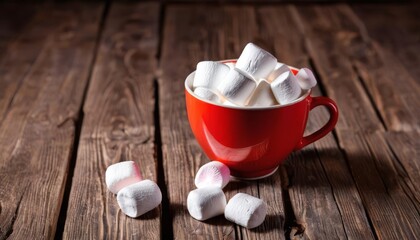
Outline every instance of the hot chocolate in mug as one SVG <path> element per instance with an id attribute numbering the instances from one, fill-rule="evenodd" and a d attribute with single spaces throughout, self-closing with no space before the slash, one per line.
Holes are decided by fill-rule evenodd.
<path id="1" fill-rule="evenodd" d="M 276 171 L 278 167 L 293 151 L 298 150 L 323 137 L 333 129 L 338 119 L 338 109 L 334 101 L 326 97 L 310 97 L 311 90 L 305 91 L 301 97 L 289 104 L 263 107 L 240 107 L 222 105 L 199 98 L 194 94 L 192 88 L 194 76 L 194 71 L 185 79 L 185 90 L 187 114 L 191 128 L 198 142 L 210 160 L 219 161 L 225 164 L 230 168 L 232 176 L 245 179 L 259 179 L 270 175 Z M 317 131 L 307 136 L 303 136 L 308 117 L 309 111 L 318 106 L 325 106 L 329 111 L 330 117 L 327 123 Z M 298 69 L 290 67 L 293 74 L 297 73 Z M 224 60 L 223 63 L 234 62 L 237 60 Z"/>

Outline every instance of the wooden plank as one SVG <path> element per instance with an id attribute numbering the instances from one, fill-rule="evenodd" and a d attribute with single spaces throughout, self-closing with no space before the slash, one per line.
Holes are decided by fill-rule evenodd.
<path id="1" fill-rule="evenodd" d="M 399 175 L 403 178 L 405 183 L 410 190 L 405 192 L 409 193 L 410 191 L 414 196 L 413 201 L 417 201 L 417 207 L 420 200 L 420 187 L 418 183 L 420 183 L 420 176 L 418 173 L 420 172 L 420 168 L 418 160 L 420 156 L 420 141 L 416 132 L 388 132 L 390 133 L 385 133 L 385 137 L 389 145 L 398 161 L 395 165 L 395 167 L 398 171 Z"/>
<path id="2" fill-rule="evenodd" d="M 404 180 L 399 177 L 397 170 L 393 166 L 396 161 L 392 153 L 383 138 L 380 127 L 371 129 L 356 122 L 348 121 L 349 126 L 337 125 L 337 133 L 340 146 L 346 154 L 347 161 L 371 223 L 378 238 L 388 237 L 397 239 L 412 238 L 418 234 L 418 214 L 416 204 L 411 201 L 410 196 L 406 191 Z M 344 5 L 321 6 L 323 7 L 303 6 L 296 8 L 295 17 L 300 23 L 299 30 L 308 37 L 306 44 L 320 74 L 325 82 L 324 86 L 329 94 L 333 96 L 350 91 L 357 92 L 353 89 L 359 89 L 361 96 L 366 96 L 358 82 L 345 77 L 337 79 L 334 72 L 342 73 L 350 69 L 348 65 L 352 63 L 355 48 L 349 45 L 353 42 L 347 39 L 349 33 L 355 39 L 363 38 L 355 22 L 355 18 L 349 14 L 349 9 Z M 351 117 L 355 120 L 360 118 L 363 123 L 367 114 L 376 117 L 370 113 L 362 114 L 361 110 L 366 111 L 372 108 L 371 102 L 364 100 L 357 100 L 357 104 L 339 104 L 342 115 L 341 119 Z M 331 67 L 332 59 L 349 64 L 345 65 L 337 65 L 333 72 L 327 74 Z M 376 121 L 376 125 L 380 126 L 379 118 L 375 118 L 368 121 Z M 353 103 L 356 99 L 346 100 Z M 343 84 L 334 83 L 333 79 Z M 337 101 L 344 101 L 343 97 Z"/>
<path id="3" fill-rule="evenodd" d="M 116 196 L 107 190 L 105 183 L 105 170 L 110 165 L 121 161 L 134 160 L 140 167 L 143 177 L 157 182 L 157 161 L 155 153 L 154 117 L 154 78 L 157 66 L 156 56 L 158 51 L 159 25 L 159 5 L 154 3 L 123 4 L 117 3 L 112 5 L 107 19 L 86 101 L 83 108 L 85 114 L 67 214 L 67 219 L 63 235 L 64 239 L 105 238 L 129 238 L 160 239 L 160 231 L 161 207 L 157 208 L 142 216 L 135 219 L 128 217 L 121 212 L 116 200 Z"/>
<path id="4" fill-rule="evenodd" d="M 41 9 L 34 21 L 34 31 L 30 30 L 17 41 L 15 46 L 25 46 L 25 49 L 41 48 L 40 54 L 36 57 L 36 61 L 24 76 L 21 86 L 14 96 L 0 129 L 0 239 L 10 238 L 21 239 L 29 237 L 39 239 L 50 239 L 54 237 L 68 170 L 69 163 L 74 141 L 75 125 L 86 85 L 92 59 L 101 10 L 100 5 L 94 5 L 62 4 Z M 9 67 L 2 70 L 13 80 L 23 76 L 18 72 L 22 67 L 19 62 L 10 61 Z M 31 51 L 28 55 L 28 59 L 38 54 Z M 14 78 L 12 73 L 18 73 Z M 14 54 L 25 53 L 19 51 Z"/>
<path id="5" fill-rule="evenodd" d="M 400 177 L 395 167 L 396 161 L 389 149 L 383 137 L 383 133 L 365 134 L 356 134 L 350 131 L 342 133 L 347 137 L 340 139 L 341 145 L 345 147 L 345 152 L 349 159 L 349 164 L 359 190 L 361 194 L 364 205 L 379 238 L 413 239 L 420 234 L 420 225 L 419 202 L 413 201 L 410 197 L 411 194 L 407 194 L 404 186 L 406 183 L 406 179 Z"/>
<path id="6" fill-rule="evenodd" d="M 19 25 L 25 24 L 19 21 L 13 22 L 13 24 L 5 20 L 2 29 L 3 34 L 5 34 L 4 41 L 4 49 L 1 53 L 0 58 L 0 124 L 6 116 L 8 109 L 12 103 L 15 94 L 25 76 L 26 76 L 43 48 L 47 40 L 49 32 L 54 28 L 56 28 L 63 22 L 56 14 L 53 22 L 49 20 L 50 15 L 45 10 L 33 14 L 35 16 L 27 23 L 27 27 L 23 30 L 24 33 L 19 34 L 18 32 Z M 15 9 L 12 7 L 5 7 L 4 11 Z M 14 30 L 7 28 L 12 28 L 16 28 L 16 36 L 13 36 Z M 5 17 L 9 17 L 11 14 L 5 14 Z M 20 17 L 20 14 L 15 15 Z"/>
<path id="7" fill-rule="evenodd" d="M 360 239 L 368 239 L 373 237 L 361 200 L 345 161 L 332 134 L 328 134 L 327 136 L 301 151 L 294 153 L 285 164 L 287 182 L 286 186 L 290 196 L 297 223 L 305 229 L 304 233 L 305 239 L 337 239 L 341 238 Z M 310 67 L 310 57 L 305 48 L 305 37 L 295 30 L 299 27 L 294 23 L 290 6 L 272 6 L 262 7 L 257 10 L 260 21 L 261 38 L 274 43 L 274 51 L 279 60 L 297 67 Z M 328 110 L 321 108 L 315 108 L 310 114 L 306 134 L 314 132 L 328 120 Z M 312 92 L 312 96 L 320 96 L 319 84 Z M 294 238 L 296 230 L 291 232 L 290 238 Z M 282 28 L 273 28 L 273 26 L 282 26 Z"/>
<path id="8" fill-rule="evenodd" d="M 246 43 L 258 39 L 257 24 L 253 7 L 247 6 L 227 6 L 219 7 L 204 5 L 179 5 L 177 6 L 168 6 L 165 24 L 161 66 L 163 71 L 163 76 L 159 79 L 160 89 L 160 110 L 164 168 L 172 212 L 174 237 L 182 239 L 192 236 L 199 238 L 219 239 L 224 238 L 231 239 L 240 238 L 251 239 L 262 238 L 283 239 L 284 217 L 279 174 L 260 182 L 232 182 L 226 187 L 225 192 L 228 200 L 238 192 L 248 193 L 255 196 L 259 196 L 270 204 L 269 215 L 263 225 L 253 230 L 248 230 L 234 225 L 226 220 L 221 216 L 202 223 L 191 218 L 186 210 L 185 202 L 189 191 L 194 189 L 193 177 L 200 166 L 208 161 L 192 135 L 186 115 L 183 94 L 183 82 L 189 72 L 193 71 L 197 63 L 205 59 L 218 60 L 238 57 Z M 241 23 L 247 28 L 240 28 Z M 172 62 L 176 57 L 177 63 Z M 259 183 L 263 186 L 258 188 Z"/>
<path id="9" fill-rule="evenodd" d="M 0 58 L 5 55 L 4 51 L 7 46 L 12 43 L 15 38 L 20 35 L 25 28 L 33 17 L 38 7 L 37 5 L 29 4 L 22 5 L 16 4 L 10 4 L 0 3 Z"/>
<path id="10" fill-rule="evenodd" d="M 420 61 L 420 57 L 418 53 L 420 52 L 420 40 L 419 35 L 420 23 L 417 19 L 420 9 L 420 5 L 418 4 L 396 4 L 368 5 L 364 4 L 352 5 L 352 8 L 363 23 L 371 39 L 381 46 L 382 49 L 392 55 L 393 58 L 397 58 L 398 62 L 402 64 L 406 71 L 410 73 L 412 78 L 417 81 L 418 85 L 420 82 L 420 68 L 418 68 Z"/>
<path id="11" fill-rule="evenodd" d="M 383 127 L 376 113 L 374 108 L 370 103 L 369 97 L 365 91 L 363 86 L 358 79 L 358 74 L 354 71 L 352 60 L 345 56 L 348 46 L 344 46 L 344 42 L 341 38 L 345 30 L 344 26 L 340 25 L 334 14 L 337 4 L 332 7 L 322 6 L 298 7 L 299 11 L 291 10 L 298 25 L 298 29 L 306 38 L 305 44 L 314 62 L 316 68 L 326 87 L 326 93 L 335 100 L 340 109 L 350 109 L 353 111 L 342 111 L 337 126 L 341 129 L 368 129 L 371 131 L 382 130 Z"/>
<path id="12" fill-rule="evenodd" d="M 342 5 L 338 7 L 329 9 L 325 8 L 321 13 L 315 9 L 302 12 L 308 19 L 311 14 L 324 14 L 335 20 L 327 24 L 317 20 L 319 26 L 314 26 L 323 30 L 327 40 L 332 44 L 329 48 L 329 55 L 336 54 L 331 51 L 339 51 L 340 61 L 345 58 L 354 69 L 354 75 L 359 75 L 387 128 L 387 129 L 399 131 L 402 130 L 408 131 L 413 130 L 419 131 L 420 123 L 420 112 L 416 110 L 420 108 L 420 101 L 417 96 L 420 91 L 420 87 L 408 72 L 394 56 L 392 52 L 387 51 L 377 42 L 371 39 L 363 23 L 348 6 Z M 386 28 L 392 28 L 392 25 L 388 25 L 384 23 L 382 26 L 386 26 Z M 404 82 L 404 84 L 398 84 L 395 82 Z M 356 116 L 363 116 L 361 113 Z M 323 49 L 327 49 L 325 44 Z M 319 29 L 315 30 L 319 33 Z M 319 47 L 323 47 L 320 43 Z"/>

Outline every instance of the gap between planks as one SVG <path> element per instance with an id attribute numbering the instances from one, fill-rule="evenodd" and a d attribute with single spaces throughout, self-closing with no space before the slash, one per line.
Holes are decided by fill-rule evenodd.
<path id="1" fill-rule="evenodd" d="M 110 6 L 110 0 L 106 0 L 104 6 L 103 10 L 99 24 L 98 34 L 95 40 L 95 45 L 93 51 L 93 57 L 89 67 L 89 71 L 87 83 L 83 91 L 83 95 L 79 112 L 78 113 L 77 120 L 74 121 L 75 127 L 75 134 L 71 153 L 67 176 L 65 184 L 63 197 L 56 228 L 55 239 L 62 239 L 67 215 L 70 192 L 72 187 L 74 171 L 76 163 L 81 133 L 84 117 L 83 105 L 85 104 L 86 99 L 92 76 L 94 67 L 96 60 L 100 43 L 105 25 L 106 18 L 108 14 Z"/>

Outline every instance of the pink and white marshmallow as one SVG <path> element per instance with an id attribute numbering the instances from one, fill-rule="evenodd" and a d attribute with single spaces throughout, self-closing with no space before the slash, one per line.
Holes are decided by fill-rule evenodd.
<path id="1" fill-rule="evenodd" d="M 212 161 L 208 163 L 203 165 L 198 171 L 195 177 L 195 184 L 197 188 L 201 188 L 211 186 L 216 187 L 223 188 L 229 183 L 230 179 L 230 169 L 224 164 L 220 162 L 216 161 Z"/>
<path id="2" fill-rule="evenodd" d="M 225 218 L 239 225 L 249 229 L 254 228 L 260 225 L 264 222 L 267 212 L 267 206 L 265 202 L 260 199 L 247 194 L 242 193 L 238 193 L 233 197 L 231 198 L 226 206 L 224 216 L 225 214 Z"/>
<path id="3" fill-rule="evenodd" d="M 135 162 L 131 161 L 123 161 L 125 162 L 120 162 L 112 165 L 107 168 L 105 175 L 105 179 L 107 187 L 112 193 L 116 194 L 123 188 L 131 184 L 141 181 L 142 177 L 140 171 Z"/>

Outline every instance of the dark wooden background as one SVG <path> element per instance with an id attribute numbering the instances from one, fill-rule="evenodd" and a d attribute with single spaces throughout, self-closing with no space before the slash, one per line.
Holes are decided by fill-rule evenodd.
<path id="1" fill-rule="evenodd" d="M 112 239 L 116 238 L 167 239 L 415 239 L 420 236 L 419 154 L 420 110 L 420 5 L 416 3 L 389 3 L 361 4 L 354 1 L 335 3 L 324 1 L 294 3 L 237 1 L 219 1 L 203 3 L 199 1 L 106 2 L 0 1 L 0 239 Z M 199 61 L 237 58 L 247 42 L 253 42 L 269 50 L 281 61 L 297 67 L 313 68 L 319 82 L 312 95 L 324 95 L 336 100 L 340 110 L 340 118 L 335 130 L 324 138 L 300 151 L 293 153 L 276 174 L 263 180 L 231 183 L 224 189 L 228 199 L 238 192 L 245 192 L 264 199 L 270 207 L 264 225 L 252 230 L 247 230 L 227 221 L 221 216 L 202 223 L 188 216 L 185 204 L 188 192 L 194 189 L 193 178 L 198 168 L 208 161 L 191 133 L 185 111 L 183 81 Z M 137 219 L 128 218 L 119 209 L 114 196 L 108 192 L 104 183 L 105 168 L 111 164 L 130 159 L 139 163 L 143 177 L 157 181 L 163 193 L 163 205 Z M 313 132 L 327 120 L 325 109 L 315 109 L 310 115 L 306 133 Z"/>

